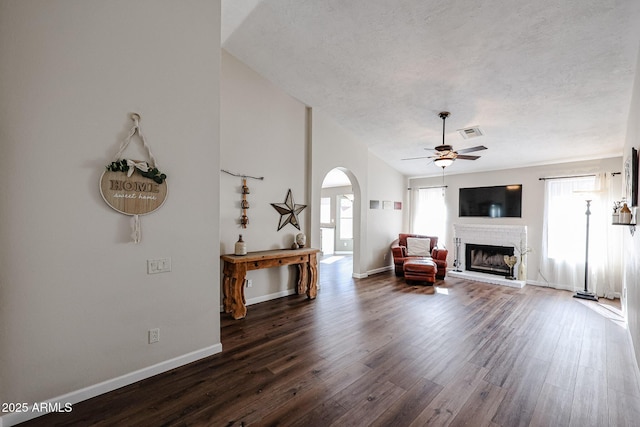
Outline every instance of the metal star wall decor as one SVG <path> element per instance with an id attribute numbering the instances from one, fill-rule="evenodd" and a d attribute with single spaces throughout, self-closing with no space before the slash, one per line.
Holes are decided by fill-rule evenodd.
<path id="1" fill-rule="evenodd" d="M 292 194 L 291 189 L 289 189 L 286 197 L 284 203 L 270 203 L 278 212 L 281 215 L 279 220 L 278 231 L 282 229 L 286 224 L 290 224 L 300 230 L 300 225 L 298 215 L 307 205 L 295 204 L 293 198 Z"/>

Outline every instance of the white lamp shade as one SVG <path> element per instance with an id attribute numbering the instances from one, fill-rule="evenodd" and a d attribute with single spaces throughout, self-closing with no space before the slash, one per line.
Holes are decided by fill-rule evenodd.
<path id="1" fill-rule="evenodd" d="M 440 158 L 438 159 L 437 159 L 433 162 L 438 166 L 444 168 L 450 166 L 454 161 L 453 159 L 447 158 Z"/>

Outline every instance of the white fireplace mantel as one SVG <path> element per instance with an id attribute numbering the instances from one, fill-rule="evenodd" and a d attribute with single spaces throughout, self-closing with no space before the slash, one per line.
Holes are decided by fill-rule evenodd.
<path id="1" fill-rule="evenodd" d="M 518 262 L 514 267 L 514 274 L 517 274 L 521 260 L 519 256 L 519 248 L 527 248 L 527 227 L 520 225 L 469 224 L 454 224 L 454 236 L 462 240 L 458 252 L 458 257 L 460 264 L 460 268 L 464 270 L 465 262 L 465 244 L 469 243 L 473 244 L 514 247 L 516 256 L 518 256 Z M 489 283 L 521 288 L 526 284 L 526 280 L 510 280 L 500 276 L 463 270 L 462 272 L 449 271 L 448 274 L 452 277 L 460 277 Z"/>

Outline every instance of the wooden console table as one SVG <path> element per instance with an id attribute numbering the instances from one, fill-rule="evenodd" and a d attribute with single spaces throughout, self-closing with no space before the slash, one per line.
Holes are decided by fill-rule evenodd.
<path id="1" fill-rule="evenodd" d="M 285 249 L 251 252 L 241 256 L 230 254 L 220 256 L 224 263 L 223 270 L 223 305 L 225 313 L 231 313 L 234 319 L 240 319 L 245 317 L 247 311 L 244 290 L 244 284 L 247 271 L 289 265 L 298 265 L 299 276 L 296 290 L 298 294 L 306 293 L 309 299 L 315 299 L 317 295 L 317 257 L 318 249 Z"/>

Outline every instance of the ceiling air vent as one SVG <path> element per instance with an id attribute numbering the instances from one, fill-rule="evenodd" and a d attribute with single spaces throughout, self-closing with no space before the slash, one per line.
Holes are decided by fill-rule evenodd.
<path id="1" fill-rule="evenodd" d="M 482 136 L 483 134 L 479 127 L 476 126 L 467 128 L 457 130 L 462 136 L 464 139 L 468 139 Z"/>

